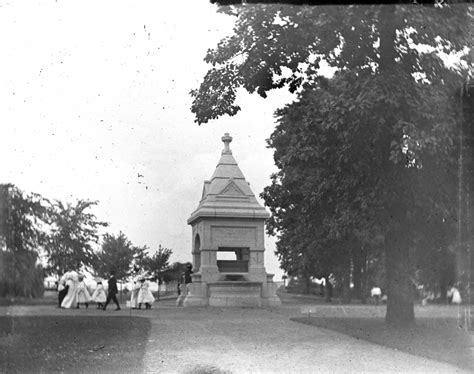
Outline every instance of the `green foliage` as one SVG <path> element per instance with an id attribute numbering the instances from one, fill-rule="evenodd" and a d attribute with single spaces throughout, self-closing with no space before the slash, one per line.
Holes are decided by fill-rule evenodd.
<path id="1" fill-rule="evenodd" d="M 409 244 L 417 260 L 412 264 L 426 274 L 433 263 L 443 264 L 443 255 L 434 248 L 446 248 L 454 238 L 454 226 L 451 218 L 456 214 L 452 202 L 457 195 L 456 155 L 451 148 L 456 136 L 455 127 L 448 128 L 441 134 L 435 121 L 425 125 L 424 133 L 437 139 L 436 146 L 417 146 L 416 155 L 409 155 L 402 148 L 404 135 L 402 131 L 396 152 L 397 163 L 387 163 L 393 150 L 393 140 L 389 141 L 387 129 L 374 125 L 385 113 L 374 110 L 368 114 L 361 110 L 351 116 L 351 108 L 360 92 L 354 83 L 352 92 L 340 81 L 351 80 L 350 74 L 344 73 L 325 83 L 327 88 L 318 87 L 301 92 L 298 101 L 279 111 L 279 123 L 268 142 L 275 150 L 275 163 L 281 170 L 272 177 L 272 184 L 264 189 L 262 197 L 272 213 L 266 228 L 270 234 L 278 233 L 277 252 L 282 268 L 292 275 L 323 276 L 325 272 L 343 275 L 350 267 L 350 263 L 343 266 L 348 257 L 354 262 L 355 257 L 361 254 L 356 243 L 361 240 L 365 247 L 377 248 L 370 243 L 393 229 L 401 230 L 401 235 L 411 237 Z M 431 111 L 439 120 L 448 115 L 454 116 L 449 97 L 438 94 L 431 97 Z M 407 206 L 407 214 L 402 220 L 393 217 L 388 207 L 395 199 L 398 204 Z M 424 139 L 419 136 L 412 142 L 422 144 Z M 348 240 L 352 243 L 349 250 L 345 244 Z M 446 101 L 437 99 L 438 95 L 444 97 Z M 371 250 L 369 256 L 378 255 Z M 452 270 L 446 268 L 444 274 Z"/>
<path id="2" fill-rule="evenodd" d="M 450 68 L 444 64 L 440 54 L 461 55 L 467 60 L 465 46 L 470 44 L 471 9 L 464 4 L 444 4 L 431 7 L 398 5 L 378 6 L 319 7 L 273 5 L 230 7 L 226 12 L 236 17 L 233 35 L 222 40 L 216 49 L 208 51 L 206 61 L 212 65 L 199 89 L 191 92 L 194 100 L 191 108 L 199 125 L 224 114 L 234 115 L 238 110 L 235 94 L 240 87 L 264 97 L 269 90 L 282 87 L 299 94 L 296 101 L 277 112 L 278 124 L 269 141 L 279 172 L 272 176 L 272 184 L 261 194 L 273 214 L 266 227 L 269 233 L 278 235 L 277 251 L 282 267 L 291 275 L 309 276 L 332 272 L 348 287 L 351 264 L 362 257 L 367 261 L 378 254 L 376 248 L 382 246 L 384 250 L 388 293 L 387 322 L 411 322 L 413 318 L 413 302 L 411 290 L 416 258 L 436 256 L 430 231 L 436 229 L 444 246 L 451 239 L 457 189 L 457 141 L 459 129 L 457 108 L 453 99 L 455 89 L 462 83 L 469 60 Z M 320 76 L 319 67 L 322 60 L 337 72 L 331 80 Z M 382 238 L 382 243 L 374 246 L 377 238 Z"/>
<path id="3" fill-rule="evenodd" d="M 43 268 L 38 262 L 38 255 L 36 251 L 25 251 L 15 252 L 7 250 L 0 253 L 0 297 L 26 297 L 35 298 L 43 296 L 44 288 L 43 282 L 45 273 Z"/>
<path id="4" fill-rule="evenodd" d="M 64 204 L 60 201 L 55 201 L 50 207 L 50 220 L 51 228 L 47 244 L 45 247 L 48 259 L 48 269 L 50 273 L 59 275 L 71 270 L 79 271 L 85 267 L 89 267 L 95 262 L 94 244 L 98 243 L 99 239 L 99 229 L 108 225 L 98 220 L 95 215 L 90 212 L 91 208 L 99 203 L 95 201 L 79 200 L 72 204 L 70 203 Z"/>
<path id="5" fill-rule="evenodd" d="M 32 193 L 28 195 L 13 185 L 8 184 L 6 185 L 1 185 L 2 189 L 2 198 L 5 202 L 5 209 L 2 213 L 4 224 L 3 223 L 6 248 L 18 252 L 32 250 L 38 250 L 40 246 L 44 244 L 45 236 L 43 229 L 48 219 L 48 201 L 38 194 Z"/>
<path id="6" fill-rule="evenodd" d="M 421 50 L 446 52 L 461 51 L 470 43 L 469 36 L 471 20 L 466 4 L 447 5 L 428 7 L 408 5 L 394 6 L 297 6 L 274 4 L 222 8 L 222 12 L 236 17 L 233 35 L 222 39 L 217 47 L 208 51 L 205 61 L 212 65 L 198 89 L 191 92 L 194 100 L 191 108 L 199 125 L 224 114 L 235 115 L 241 108 L 235 103 L 238 89 L 243 88 L 249 92 L 256 92 L 264 98 L 269 90 L 286 87 L 293 92 L 308 82 L 312 82 L 318 75 L 318 69 L 322 60 L 339 71 L 351 71 L 368 70 L 378 74 L 388 63 L 393 74 L 407 77 L 412 80 L 424 78 L 432 82 L 442 79 L 443 63 L 436 53 L 422 53 Z M 404 80 L 398 82 L 399 87 L 403 85 Z M 385 88 L 390 93 L 390 86 Z"/>
<path id="7" fill-rule="evenodd" d="M 172 253 L 172 250 L 167 248 L 162 247 L 160 243 L 158 250 L 154 252 L 151 256 L 146 256 L 141 260 L 139 264 L 145 271 L 149 272 L 154 275 L 157 280 L 160 281 L 162 277 L 162 273 L 169 267 L 169 259 Z"/>
<path id="8" fill-rule="evenodd" d="M 107 233 L 103 238 L 101 249 L 96 255 L 92 265 L 95 273 L 99 276 L 105 278 L 109 276 L 111 271 L 115 271 L 115 276 L 119 281 L 128 278 L 133 267 L 137 263 L 137 259 L 144 258 L 148 247 L 135 247 L 122 231 L 116 236 Z"/>
<path id="9" fill-rule="evenodd" d="M 2 211 L 0 212 L 2 220 L 0 235 L 4 246 L 0 250 L 0 297 L 10 296 L 39 297 L 43 295 L 43 285 L 44 271 L 39 263 L 38 254 L 40 247 L 44 244 L 46 239 L 43 228 L 48 218 L 47 201 L 38 194 L 27 194 L 11 184 L 0 185 L 0 195 Z"/>
<path id="10" fill-rule="evenodd" d="M 179 282 L 181 279 L 182 274 L 185 272 L 186 268 L 186 263 L 175 262 L 170 266 L 163 271 L 161 275 L 163 282 L 167 283 L 175 281 Z"/>

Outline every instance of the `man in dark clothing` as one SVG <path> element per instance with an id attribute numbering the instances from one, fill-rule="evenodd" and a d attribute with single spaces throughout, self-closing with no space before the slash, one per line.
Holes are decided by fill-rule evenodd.
<path id="1" fill-rule="evenodd" d="M 65 283 L 60 282 L 58 285 L 57 290 L 58 288 L 58 306 L 60 309 L 62 302 L 67 294 L 69 287 L 70 286 L 63 284 Z"/>
<path id="2" fill-rule="evenodd" d="M 192 267 L 192 266 L 189 262 L 186 266 L 186 269 L 184 273 L 183 279 L 185 284 L 193 283 L 192 282 L 191 274 L 193 274 Z"/>
<path id="3" fill-rule="evenodd" d="M 117 306 L 118 307 L 114 310 L 119 310 L 121 309 L 118 301 L 116 295 L 118 292 L 117 285 L 117 281 L 115 277 L 115 273 L 113 270 L 110 277 L 108 281 L 108 293 L 105 305 L 104 304 L 103 310 L 105 311 L 107 306 L 111 300 L 114 301 Z"/>
<path id="4" fill-rule="evenodd" d="M 192 279 L 191 274 L 193 274 L 192 268 L 192 264 L 188 263 L 186 266 L 186 270 L 181 274 L 181 284 L 178 284 L 178 298 L 176 302 L 176 306 L 182 306 L 184 300 L 188 294 L 189 288 L 188 288 L 190 283 L 192 283 Z"/>

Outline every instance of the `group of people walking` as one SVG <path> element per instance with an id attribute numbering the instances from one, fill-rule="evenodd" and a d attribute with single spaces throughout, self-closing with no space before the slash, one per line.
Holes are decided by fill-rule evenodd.
<path id="1" fill-rule="evenodd" d="M 79 309 L 82 303 L 87 308 L 91 302 L 95 302 L 97 305 L 97 309 L 106 310 L 108 304 L 113 300 L 116 305 L 116 310 L 121 310 L 120 306 L 116 296 L 118 292 L 117 285 L 117 281 L 115 278 L 115 273 L 112 271 L 108 280 L 108 290 L 107 294 L 101 281 L 98 281 L 96 288 L 91 296 L 84 281 L 85 276 L 74 271 L 68 271 L 60 279 L 58 285 L 58 307 L 66 309 L 75 308 Z"/>
<path id="2" fill-rule="evenodd" d="M 79 309 L 83 304 L 87 310 L 91 302 L 97 303 L 97 309 L 105 310 L 112 300 L 116 305 L 116 310 L 121 310 L 117 297 L 118 289 L 114 271 L 110 271 L 110 278 L 107 280 L 108 286 L 106 291 L 101 281 L 97 281 L 97 285 L 91 296 L 84 281 L 85 276 L 74 271 L 68 271 L 60 279 L 58 283 L 58 307 L 66 309 L 73 308 Z M 155 298 L 150 288 L 150 282 L 153 278 L 150 273 L 141 273 L 137 267 L 134 271 L 135 275 L 131 292 L 130 304 L 130 308 L 135 309 L 150 309 L 155 300 Z M 185 272 L 181 276 L 181 281 L 179 286 L 177 306 L 181 305 L 188 292 L 188 284 L 192 282 L 191 275 L 193 273 L 191 264 L 187 264 Z"/>

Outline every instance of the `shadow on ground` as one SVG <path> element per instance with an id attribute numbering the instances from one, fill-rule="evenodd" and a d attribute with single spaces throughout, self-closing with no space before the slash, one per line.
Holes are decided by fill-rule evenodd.
<path id="1" fill-rule="evenodd" d="M 298 317 L 290 320 L 306 324 L 333 330 L 347 335 L 415 355 L 455 365 L 474 372 L 474 362 L 472 352 L 472 334 L 462 329 L 454 318 L 417 318 L 416 325 L 405 329 L 394 329 L 386 326 L 383 318 L 358 318 Z"/>
<path id="2" fill-rule="evenodd" d="M 150 328 L 150 320 L 143 318 L 113 316 L 39 316 L 17 317 L 1 316 L 0 321 L 0 372 L 14 373 L 37 372 L 65 372 L 69 373 L 80 372 L 140 372 Z"/>

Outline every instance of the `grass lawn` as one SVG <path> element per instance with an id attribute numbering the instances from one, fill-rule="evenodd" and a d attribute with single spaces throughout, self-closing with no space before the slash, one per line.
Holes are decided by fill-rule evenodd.
<path id="1" fill-rule="evenodd" d="M 39 298 L 12 297 L 0 297 L 0 306 L 24 305 L 53 305 L 58 303 L 57 294 L 54 290 L 45 292 L 45 297 Z"/>
<path id="2" fill-rule="evenodd" d="M 37 372 L 41 373 L 60 372 L 121 372 L 131 373 L 140 371 L 145 347 L 148 340 L 148 332 L 150 328 L 150 320 L 143 318 L 115 316 L 44 316 L 10 317 L 0 317 L 0 372 L 14 373 Z"/>
<path id="3" fill-rule="evenodd" d="M 457 324 L 457 320 L 453 318 L 417 318 L 416 326 L 406 329 L 391 329 L 385 326 L 383 318 L 354 318 L 350 317 L 338 318 L 309 316 L 305 317 L 292 318 L 294 321 L 333 330 L 364 340 L 408 353 L 452 364 L 474 372 L 474 360 L 472 354 L 472 335 L 460 328 Z"/>

